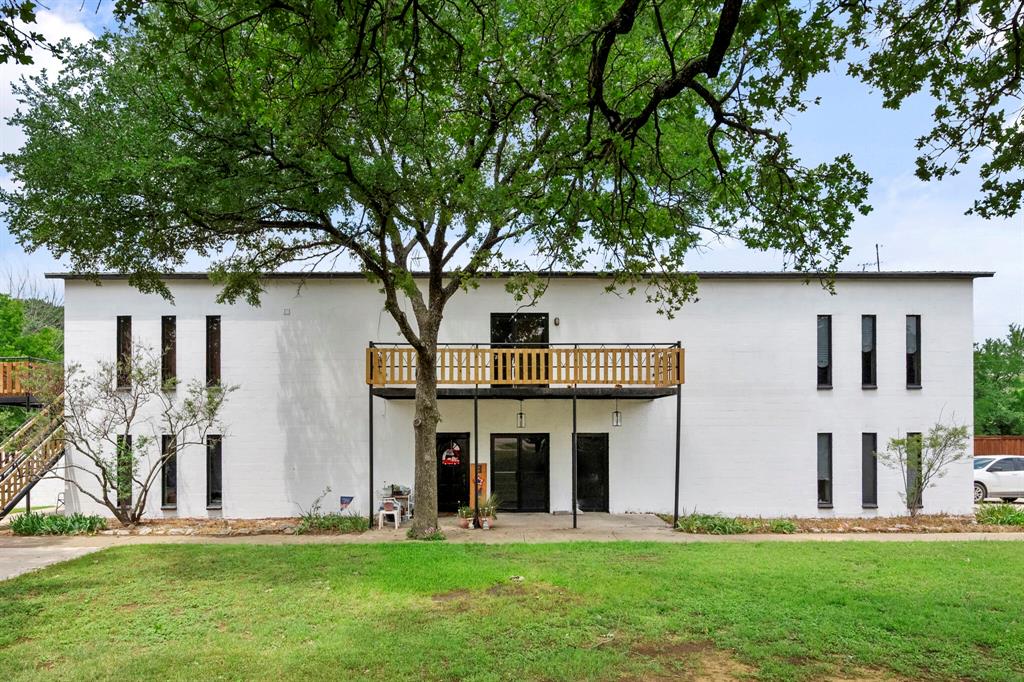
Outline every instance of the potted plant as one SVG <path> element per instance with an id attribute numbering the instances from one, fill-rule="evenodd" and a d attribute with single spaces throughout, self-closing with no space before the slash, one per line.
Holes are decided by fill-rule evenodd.
<path id="1" fill-rule="evenodd" d="M 479 511 L 481 528 L 488 529 L 494 527 L 497 515 L 497 511 L 499 504 L 499 500 L 497 496 L 492 494 L 480 503 Z"/>
<path id="2" fill-rule="evenodd" d="M 468 506 L 459 506 L 457 510 L 457 516 L 459 520 L 459 525 L 463 528 L 468 528 L 470 523 L 474 518 L 474 512 L 473 508 L 467 505 Z"/>

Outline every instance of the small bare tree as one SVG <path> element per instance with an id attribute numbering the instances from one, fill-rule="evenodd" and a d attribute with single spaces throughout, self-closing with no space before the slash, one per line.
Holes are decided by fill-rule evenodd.
<path id="1" fill-rule="evenodd" d="M 197 379 L 181 385 L 176 381 L 161 383 L 161 359 L 145 346 L 135 346 L 127 367 L 120 367 L 113 362 L 98 362 L 94 371 L 87 372 L 75 365 L 68 369 L 64 384 L 64 424 L 65 458 L 53 471 L 56 476 L 74 486 L 80 493 L 105 506 L 120 523 L 127 526 L 137 524 L 144 515 L 150 489 L 158 479 L 165 463 L 187 446 L 204 444 L 208 433 L 219 425 L 219 417 L 227 396 L 237 387 L 223 386 L 209 387 Z M 164 449 L 163 436 L 168 436 L 169 446 Z M 154 447 L 157 454 L 149 456 Z"/>
<path id="2" fill-rule="evenodd" d="M 890 439 L 884 453 L 876 453 L 876 458 L 889 468 L 895 468 L 902 474 L 903 486 L 900 496 L 906 504 L 911 517 L 915 517 L 922 507 L 924 490 L 935 485 L 936 481 L 944 476 L 949 465 L 966 457 L 970 437 L 967 425 L 944 424 L 939 421 L 924 434 L 911 434 Z"/>

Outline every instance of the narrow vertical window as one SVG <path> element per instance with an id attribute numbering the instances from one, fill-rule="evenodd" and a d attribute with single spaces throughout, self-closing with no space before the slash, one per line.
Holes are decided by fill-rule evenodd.
<path id="1" fill-rule="evenodd" d="M 177 505 L 177 476 L 176 443 L 172 435 L 163 435 L 161 445 L 162 460 L 161 470 L 162 474 L 161 497 L 161 506 L 165 509 L 175 509 Z"/>
<path id="2" fill-rule="evenodd" d="M 222 507 L 222 435 L 208 435 L 207 440 L 207 508 L 218 509 Z"/>
<path id="3" fill-rule="evenodd" d="M 921 433 L 912 432 L 907 434 L 907 473 L 906 477 L 907 487 L 906 495 L 908 508 L 915 507 L 919 509 L 923 507 L 923 488 L 921 475 L 923 442 Z"/>
<path id="4" fill-rule="evenodd" d="M 906 371 L 908 388 L 920 388 L 922 384 L 921 349 L 921 315 L 907 315 L 906 320 Z"/>
<path id="5" fill-rule="evenodd" d="M 206 321 L 206 380 L 207 386 L 218 386 L 221 381 L 221 316 L 207 316 Z"/>
<path id="6" fill-rule="evenodd" d="M 118 389 L 130 388 L 132 344 L 132 318 L 128 316 L 117 316 L 116 321 L 116 385 Z"/>
<path id="7" fill-rule="evenodd" d="M 817 385 L 821 388 L 830 388 L 832 384 L 832 320 L 830 315 L 818 315 L 817 320 Z"/>
<path id="8" fill-rule="evenodd" d="M 161 321 L 161 383 L 166 388 L 172 388 L 176 380 L 176 316 L 162 316 Z"/>
<path id="9" fill-rule="evenodd" d="M 877 433 L 862 433 L 862 507 L 867 508 L 877 508 Z"/>
<path id="10" fill-rule="evenodd" d="M 116 489 L 117 507 L 127 508 L 132 505 L 133 464 L 132 441 L 132 435 L 118 434 L 116 441 Z"/>
<path id="11" fill-rule="evenodd" d="M 832 468 L 832 433 L 818 433 L 817 438 L 817 468 L 818 490 L 818 508 L 832 508 L 833 503 Z"/>
<path id="12" fill-rule="evenodd" d="M 862 388 L 875 388 L 877 384 L 876 315 L 863 315 L 861 328 L 862 356 Z"/>

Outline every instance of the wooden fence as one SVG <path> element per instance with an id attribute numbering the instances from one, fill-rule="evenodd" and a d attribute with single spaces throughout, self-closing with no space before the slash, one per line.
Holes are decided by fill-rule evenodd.
<path id="1" fill-rule="evenodd" d="M 975 436 L 974 443 L 974 452 L 975 456 L 993 455 L 1019 455 L 1024 456 L 1024 435 L 1016 436 Z"/>

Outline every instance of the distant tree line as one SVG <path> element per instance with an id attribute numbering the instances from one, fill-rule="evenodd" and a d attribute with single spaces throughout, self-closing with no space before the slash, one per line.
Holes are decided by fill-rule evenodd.
<path id="1" fill-rule="evenodd" d="M 1024 327 L 1011 325 L 1005 338 L 986 339 L 982 344 L 975 344 L 974 363 L 974 391 L 975 433 L 979 435 L 1024 435 Z"/>
<path id="2" fill-rule="evenodd" d="M 5 287 L 8 293 L 0 294 L 0 357 L 18 357 L 27 356 L 60 362 L 63 358 L 63 308 L 61 300 L 55 291 L 45 291 L 32 285 L 28 278 L 9 275 Z M 22 407 L 0 406 L 0 442 L 20 426 L 29 417 L 29 411 Z"/>

